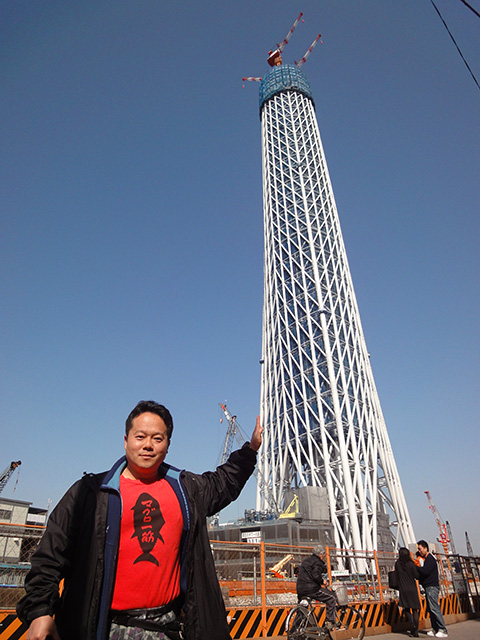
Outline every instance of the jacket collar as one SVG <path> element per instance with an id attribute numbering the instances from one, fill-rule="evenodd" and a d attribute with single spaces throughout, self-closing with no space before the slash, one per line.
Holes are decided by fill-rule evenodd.
<path id="1" fill-rule="evenodd" d="M 120 477 L 127 463 L 125 455 L 118 459 L 107 473 L 101 485 L 101 489 L 106 490 L 113 490 L 120 491 Z M 160 465 L 159 472 L 159 478 L 163 478 L 167 476 L 177 478 L 178 478 L 181 470 L 164 462 Z"/>
<path id="2" fill-rule="evenodd" d="M 120 477 L 122 472 L 126 465 L 126 457 L 122 456 L 119 460 L 116 461 L 112 467 L 107 473 L 102 483 L 101 488 L 104 489 L 111 489 L 119 491 L 120 487 Z"/>

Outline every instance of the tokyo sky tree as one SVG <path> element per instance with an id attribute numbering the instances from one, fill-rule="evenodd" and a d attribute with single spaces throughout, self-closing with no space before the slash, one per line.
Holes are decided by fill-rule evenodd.
<path id="1" fill-rule="evenodd" d="M 298 66 L 282 64 L 281 52 L 297 23 L 298 18 L 287 37 L 268 58 L 273 69 L 261 80 L 260 89 L 264 218 L 264 294 L 262 351 L 261 418 L 264 429 L 264 442 L 259 459 L 259 473 L 269 488 L 266 492 L 260 485 L 257 491 L 257 509 L 286 508 L 295 490 L 304 487 L 323 487 L 337 547 L 370 550 L 389 547 L 380 543 L 380 529 L 387 533 L 390 545 L 414 543 L 415 538 L 376 389 L 364 336 L 332 188 L 315 114 L 314 100 L 307 78 Z"/>

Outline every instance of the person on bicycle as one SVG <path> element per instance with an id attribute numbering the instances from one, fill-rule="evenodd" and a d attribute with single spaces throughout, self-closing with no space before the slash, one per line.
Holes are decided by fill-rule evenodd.
<path id="1" fill-rule="evenodd" d="M 312 555 L 303 561 L 298 571 L 297 582 L 297 594 L 299 602 L 306 597 L 312 598 L 326 605 L 326 621 L 325 626 L 330 629 L 335 626 L 335 611 L 337 602 L 335 593 L 327 588 L 327 583 L 328 571 L 325 562 L 325 548 L 321 545 L 316 545 L 313 549 Z"/>

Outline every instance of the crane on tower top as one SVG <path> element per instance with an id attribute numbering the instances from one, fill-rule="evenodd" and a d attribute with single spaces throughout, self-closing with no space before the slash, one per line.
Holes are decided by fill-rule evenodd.
<path id="1" fill-rule="evenodd" d="M 449 555 L 449 548 L 450 538 L 449 538 L 446 526 L 441 519 L 439 514 L 431 497 L 429 491 L 425 491 L 426 496 L 429 503 L 429 507 L 433 513 L 437 526 L 439 530 L 439 536 L 438 540 L 443 547 L 445 555 Z"/>
<path id="2" fill-rule="evenodd" d="M 268 56 L 267 61 L 270 66 L 279 66 L 283 63 L 282 57 L 282 53 L 290 38 L 297 26 L 299 22 L 302 18 L 303 14 L 301 11 L 299 15 L 293 24 L 291 28 L 284 39 L 280 44 L 277 44 L 277 48 L 274 50 L 270 50 Z"/>
<path id="3" fill-rule="evenodd" d="M 281 43 L 276 45 L 276 49 L 269 51 L 267 59 L 268 64 L 272 67 L 283 65 L 283 60 L 282 53 L 285 47 L 288 43 L 292 35 L 300 21 L 305 22 L 302 18 L 303 14 L 301 11 L 286 36 Z M 322 34 L 319 34 L 315 39 L 303 57 L 298 63 L 295 60 L 295 64 L 300 68 L 306 61 L 313 49 L 320 40 Z M 263 77 L 244 77 L 241 81 L 252 81 L 261 82 Z"/>
<path id="4" fill-rule="evenodd" d="M 17 461 L 12 461 L 10 465 L 4 470 L 0 476 L 0 494 L 3 490 L 11 476 L 17 468 L 21 465 L 21 460 Z"/>

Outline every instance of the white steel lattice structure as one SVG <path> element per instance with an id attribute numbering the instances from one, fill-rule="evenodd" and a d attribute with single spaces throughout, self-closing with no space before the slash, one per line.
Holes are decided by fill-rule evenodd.
<path id="1" fill-rule="evenodd" d="M 308 486 L 325 487 L 337 547 L 373 550 L 393 545 L 413 543 L 415 538 L 379 401 L 369 360 L 332 189 L 315 114 L 313 99 L 307 77 L 293 64 L 273 67 L 260 84 L 265 246 L 261 405 L 264 441 L 259 461 L 260 473 L 268 483 L 276 503 L 285 508 L 294 488 Z M 257 510 L 269 510 L 268 495 L 259 488 L 257 492 Z"/>

